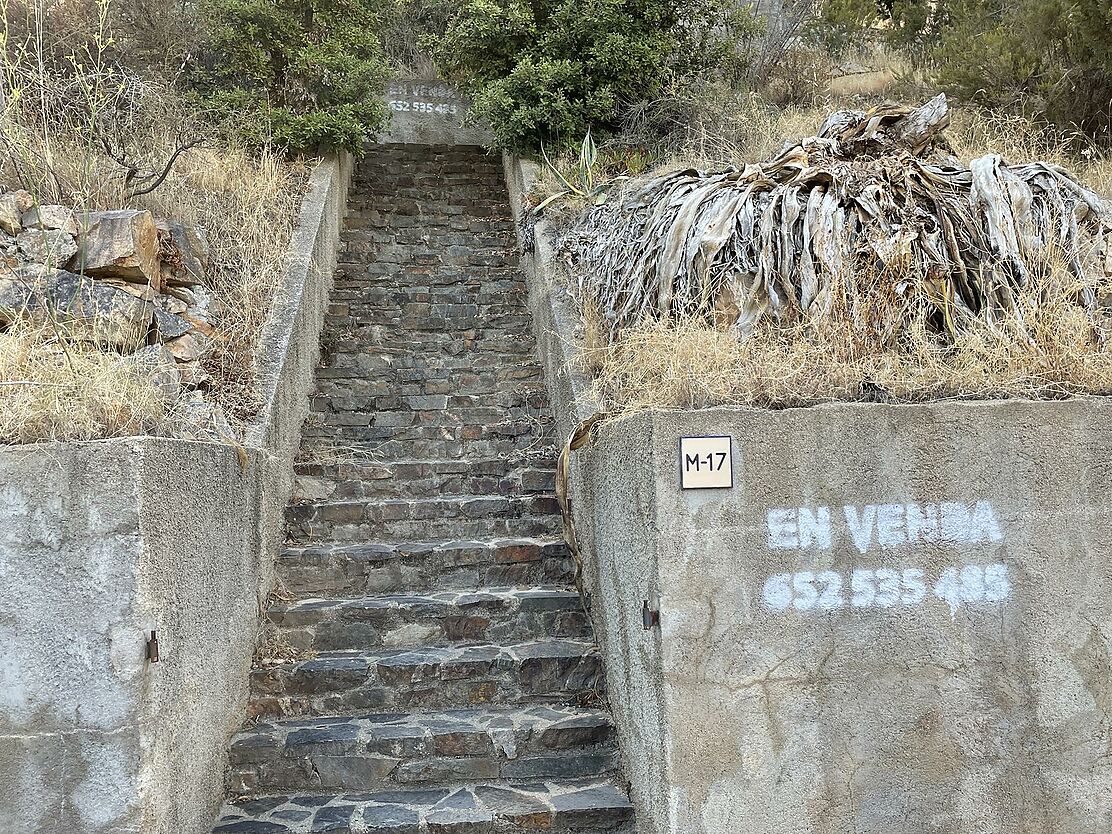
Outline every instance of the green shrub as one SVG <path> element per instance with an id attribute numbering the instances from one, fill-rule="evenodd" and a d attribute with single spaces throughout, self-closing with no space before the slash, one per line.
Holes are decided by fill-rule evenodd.
<path id="1" fill-rule="evenodd" d="M 379 8 L 377 0 L 202 0 L 201 13 L 206 39 L 196 80 L 198 92 L 228 128 L 254 144 L 274 144 L 294 152 L 316 152 L 340 148 L 356 151 L 383 124 L 386 113 L 382 98 L 388 72 L 376 30 Z"/>
<path id="2" fill-rule="evenodd" d="M 536 151 L 542 144 L 568 146 L 579 142 L 590 127 L 601 133 L 618 125 L 623 106 L 657 97 L 668 80 L 706 57 L 696 46 L 713 25 L 711 6 L 678 0 L 464 0 L 435 51 L 440 71 L 466 88 L 474 98 L 474 113 L 490 122 L 500 145 L 516 150 Z M 697 27 L 684 21 L 699 21 Z"/>
<path id="3" fill-rule="evenodd" d="M 950 93 L 995 108 L 1018 109 L 1065 129 L 1077 129 L 1101 141 L 1112 141 L 1112 5 L 1104 0 L 955 0 L 950 8 L 934 55 L 937 82 Z"/>

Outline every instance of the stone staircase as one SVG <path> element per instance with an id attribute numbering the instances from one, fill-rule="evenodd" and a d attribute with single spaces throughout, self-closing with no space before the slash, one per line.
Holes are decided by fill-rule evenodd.
<path id="1" fill-rule="evenodd" d="M 310 417 L 305 426 L 295 496 L 287 512 L 288 542 L 277 567 L 283 590 L 266 612 L 268 637 L 251 676 L 250 722 L 231 745 L 227 803 L 214 830 L 220 834 L 359 832 L 490 834 L 529 831 L 632 834 L 636 829 L 622 778 L 615 731 L 605 707 L 601 658 L 574 585 L 553 488 L 555 462 L 541 372 L 534 351 L 499 159 L 474 148 L 385 145 L 371 153 L 357 169 Z"/>

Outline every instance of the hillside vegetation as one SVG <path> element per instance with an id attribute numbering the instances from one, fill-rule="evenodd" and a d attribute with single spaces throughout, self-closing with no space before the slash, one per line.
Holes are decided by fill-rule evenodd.
<path id="1" fill-rule="evenodd" d="M 319 155 L 338 149 L 360 152 L 386 119 L 382 92 L 393 75 L 441 75 L 473 96 L 473 117 L 489 122 L 498 145 L 545 160 L 547 173 L 533 204 L 565 228 L 636 180 L 691 168 L 712 172 L 775 159 L 783 147 L 815 132 L 828 113 L 922 102 L 945 90 L 951 106 L 943 151 L 958 165 L 996 153 L 1006 168 L 1041 159 L 1072 172 L 1089 189 L 1106 196 L 1112 186 L 1109 146 L 1112 103 L 1112 14 L 1104 0 L 881 0 L 788 0 L 773 20 L 750 5 L 688 0 L 211 0 L 178 4 L 146 0 L 3 0 L 0 90 L 0 443 L 163 433 L 236 442 L 258 408 L 253 362 L 257 339 L 280 279 L 307 172 Z M 926 277 L 848 259 L 853 269 L 828 281 L 834 304 L 820 323 L 799 315 L 768 314 L 749 328 L 697 308 L 614 323 L 615 288 L 578 274 L 590 360 L 611 408 L 739 402 L 784 405 L 830 398 L 1045 395 L 1107 390 L 1104 272 L 1078 274 L 1073 257 L 1046 247 L 1032 281 L 1016 289 L 1001 319 L 972 304 L 962 328 L 937 324 L 938 309 L 892 292 Z M 120 244 L 125 218 L 136 250 L 104 267 L 89 261 L 89 251 Z M 130 310 L 131 330 L 102 327 L 107 310 Z"/>

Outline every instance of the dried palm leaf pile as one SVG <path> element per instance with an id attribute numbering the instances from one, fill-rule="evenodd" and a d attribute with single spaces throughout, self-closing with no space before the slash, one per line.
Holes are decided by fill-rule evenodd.
<path id="1" fill-rule="evenodd" d="M 706 405 L 725 401 L 789 406 L 827 399 L 877 398 L 916 400 L 948 396 L 1057 396 L 1079 391 L 1107 391 L 1112 380 L 1107 338 L 1112 319 L 1106 306 L 1112 274 L 1112 206 L 1057 165 L 1037 162 L 1011 164 L 991 153 L 964 165 L 950 153 L 943 133 L 950 119 L 946 99 L 939 96 L 918 109 L 888 104 L 867 112 L 841 111 L 829 116 L 815 136 L 789 145 L 772 160 L 716 173 L 685 170 L 629 182 L 601 205 L 591 208 L 565 233 L 561 246 L 591 320 L 596 321 L 603 346 L 595 360 L 602 392 L 618 405 Z"/>

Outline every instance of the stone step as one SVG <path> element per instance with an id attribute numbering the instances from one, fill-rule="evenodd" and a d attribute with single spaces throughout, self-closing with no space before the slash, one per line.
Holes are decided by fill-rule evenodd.
<path id="1" fill-rule="evenodd" d="M 275 717 L 350 714 L 372 711 L 397 711 L 535 702 L 593 704 L 605 687 L 601 661 L 596 645 L 589 641 L 552 639 L 513 644 L 489 644 L 321 653 L 309 659 L 285 662 L 271 667 L 257 666 L 252 670 L 249 714 Z"/>
<path id="2" fill-rule="evenodd" d="M 433 539 L 556 535 L 561 528 L 560 509 L 553 495 L 523 496 L 473 495 L 440 496 L 427 498 L 337 501 L 287 506 L 286 510 L 287 534 L 290 542 L 324 541 L 363 541 L 373 538 L 402 541 L 422 541 Z"/>
<path id="3" fill-rule="evenodd" d="M 462 434 L 448 438 L 422 438 L 388 439 L 394 436 L 379 427 L 343 426 L 316 426 L 307 424 L 301 431 L 302 447 L 310 457 L 310 450 L 318 448 L 343 448 L 352 456 L 387 459 L 394 458 L 463 458 L 529 455 L 549 447 L 550 439 L 546 435 L 520 435 L 513 437 L 469 437 Z"/>
<path id="4" fill-rule="evenodd" d="M 318 372 L 325 371 L 324 378 L 335 378 L 335 371 L 346 371 L 348 376 L 357 377 L 371 376 L 387 380 L 404 372 L 419 372 L 421 376 L 442 376 L 449 373 L 474 374 L 476 363 L 489 362 L 505 369 L 504 378 L 515 380 L 539 378 L 540 368 L 532 354 L 532 345 L 523 346 L 530 349 L 509 351 L 499 350 L 465 351 L 457 355 L 443 353 L 437 356 L 417 357 L 402 355 L 392 352 L 376 351 L 374 345 L 365 345 L 361 351 L 337 351 L 330 353 L 318 367 Z"/>
<path id="5" fill-rule="evenodd" d="M 283 720 L 257 723 L 241 732 L 231 744 L 227 787 L 232 795 L 267 795 L 306 791 L 334 791 L 356 786 L 363 790 L 494 780 L 603 777 L 616 774 L 619 767 L 615 729 L 605 712 L 572 707 L 532 706 L 521 708 L 468 710 Z"/>
<path id="6" fill-rule="evenodd" d="M 540 584 L 570 585 L 574 578 L 574 563 L 563 540 L 553 538 L 520 538 L 473 541 L 443 541 L 400 543 L 331 543 L 288 548 L 279 555 L 278 572 L 286 590 L 298 598 L 327 595 L 356 597 L 368 594 L 491 586 Z"/>
<path id="7" fill-rule="evenodd" d="M 436 786 L 353 794 L 309 794 L 238 800 L 224 806 L 213 834 L 352 834 L 356 832 L 400 834 L 507 834 L 511 832 L 544 831 L 550 834 L 635 834 L 633 809 L 626 795 L 609 780 L 523 780 L 519 783 L 499 781 L 467 786 Z"/>
<path id="8" fill-rule="evenodd" d="M 547 408 L 547 397 L 537 386 L 525 391 L 508 392 L 490 396 L 465 396 L 448 394 L 430 395 L 410 395 L 393 392 L 366 396 L 360 396 L 346 391 L 314 396 L 310 402 L 311 409 L 318 412 L 365 411 L 379 411 L 432 412 L 421 417 L 449 417 L 459 422 L 498 421 L 518 417 L 522 414 Z"/>
<path id="9" fill-rule="evenodd" d="M 502 458 L 442 460 L 401 460 L 345 464 L 300 463 L 296 465 L 292 501 L 296 503 L 374 498 L 430 497 L 436 495 L 486 494 L 509 495 L 552 493 L 555 488 L 555 459 L 549 458 L 535 460 L 531 465 L 518 463 Z"/>
<path id="10" fill-rule="evenodd" d="M 513 439 L 513 448 L 532 446 L 547 435 L 547 421 L 532 420 L 504 421 L 493 423 L 452 424 L 447 422 L 416 423 L 420 416 L 417 412 L 351 412 L 315 413 L 313 417 L 314 432 L 321 432 L 338 437 L 349 437 L 363 442 L 374 441 L 410 442 L 471 441 L 487 439 Z M 404 420 L 411 421 L 398 426 Z"/>
<path id="11" fill-rule="evenodd" d="M 280 641 L 298 651 L 325 652 L 383 647 L 404 648 L 483 642 L 516 642 L 546 638 L 590 638 L 592 631 L 577 591 L 566 587 L 536 586 L 432 591 L 426 593 L 382 594 L 353 598 L 310 598 L 271 606 L 266 615 Z"/>
<path id="12" fill-rule="evenodd" d="M 528 336 L 529 319 L 519 312 L 494 315 L 469 315 L 465 317 L 453 318 L 431 310 L 425 305 L 419 308 L 400 310 L 396 308 L 366 309 L 357 316 L 342 317 L 336 321 L 335 327 L 382 327 L 384 331 L 401 334 L 412 333 L 456 333 L 472 330 L 482 330 L 489 332 L 511 333 L 517 336 Z M 404 315 L 404 322 L 399 322 Z"/>
<path id="13" fill-rule="evenodd" d="M 306 424 L 302 430 L 304 455 L 311 458 L 318 454 L 314 449 L 343 449 L 350 457 L 383 459 L 408 458 L 440 459 L 530 455 L 550 448 L 551 440 L 547 437 L 528 436 L 467 439 L 382 440 L 382 430 L 376 428 L 317 426 Z"/>

